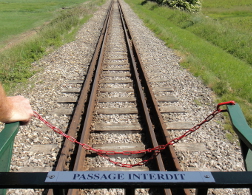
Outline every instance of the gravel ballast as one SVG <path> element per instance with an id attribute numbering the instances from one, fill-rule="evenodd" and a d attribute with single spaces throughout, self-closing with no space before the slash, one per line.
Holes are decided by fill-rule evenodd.
<path id="1" fill-rule="evenodd" d="M 61 47 L 57 50 L 34 64 L 35 67 L 42 70 L 30 79 L 28 87 L 20 93 L 24 96 L 30 99 L 33 109 L 43 116 L 46 119 L 63 131 L 66 131 L 70 117 L 66 115 L 60 115 L 55 111 L 60 108 L 72 109 L 73 106 L 58 103 L 58 99 L 63 96 L 61 91 L 67 88 L 80 88 L 80 85 L 70 81 L 84 79 L 99 35 L 109 2 L 106 2 L 80 30 L 76 37 L 76 40 Z M 122 5 L 125 16 L 130 28 L 133 32 L 132 36 L 141 54 L 141 58 L 149 79 L 152 83 L 152 87 L 170 87 L 175 91 L 171 93 L 179 99 L 179 103 L 172 103 L 173 106 L 183 107 L 186 113 L 181 114 L 163 114 L 164 122 L 175 121 L 192 121 L 197 124 L 216 109 L 213 92 L 208 88 L 204 86 L 200 80 L 194 77 L 186 70 L 179 65 L 180 58 L 150 31 L 136 15 L 124 1 L 120 1 Z M 220 113 L 218 116 L 191 135 L 180 141 L 183 143 L 201 143 L 205 146 L 206 150 L 193 152 L 181 151 L 177 152 L 183 171 L 195 170 L 238 171 L 244 171 L 240 148 L 238 143 L 232 143 L 226 139 L 224 130 L 221 124 L 224 122 L 223 118 Z M 48 171 L 52 170 L 56 157 L 61 145 L 62 137 L 54 132 L 35 118 L 26 126 L 21 127 L 15 141 L 11 167 L 11 171 L 25 171 L 33 170 Z M 210 194 L 249 194 L 245 189 L 213 189 Z M 29 190 L 10 189 L 7 194 L 41 194 L 41 190 Z M 172 138 L 179 136 L 183 132 L 174 130 L 171 133 Z M 156 96 L 167 95 L 167 93 L 155 92 Z M 66 97 L 75 97 L 77 96 L 64 93 Z M 169 103 L 164 103 L 160 106 L 165 106 L 170 105 Z M 49 149 L 47 150 L 36 149 L 44 147 Z M 166 80 L 162 82 L 153 82 L 156 80 Z"/>

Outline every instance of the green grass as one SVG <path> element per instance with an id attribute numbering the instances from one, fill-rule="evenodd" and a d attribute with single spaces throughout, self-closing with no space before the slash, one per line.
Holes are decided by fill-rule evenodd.
<path id="1" fill-rule="evenodd" d="M 1 17 L 0 24 L 1 28 L 0 29 L 0 48 L 4 46 L 13 36 L 39 26 L 56 16 L 61 8 L 66 8 L 72 7 L 77 4 L 83 3 L 88 0 L 75 0 L 74 2 L 70 0 L 36 0 L 38 1 L 32 0 L 0 0 L 0 19 Z"/>
<path id="2" fill-rule="evenodd" d="M 177 50 L 183 58 L 181 65 L 193 73 L 197 77 L 203 80 L 204 84 L 212 89 L 215 93 L 217 102 L 232 100 L 237 101 L 241 106 L 250 125 L 252 124 L 252 80 L 252 65 L 250 55 L 252 51 L 249 45 L 252 45 L 251 39 L 249 35 L 252 29 L 248 31 L 239 28 L 239 24 L 236 28 L 230 29 L 230 25 L 236 26 L 228 20 L 224 21 L 229 25 L 225 25 L 217 18 L 206 17 L 205 13 L 192 14 L 170 9 L 167 7 L 160 7 L 151 1 L 141 6 L 141 0 L 126 0 L 145 23 L 159 38 L 165 41 L 167 46 Z M 238 37 L 240 40 L 236 41 Z"/>
<path id="3" fill-rule="evenodd" d="M 72 6 L 68 9 L 63 9 L 57 10 L 57 14 L 54 14 L 55 17 L 50 18 L 50 22 L 44 25 L 40 26 L 40 30 L 38 30 L 37 34 L 33 36 L 25 41 L 9 49 L 5 50 L 0 53 L 0 80 L 8 94 L 12 93 L 14 87 L 19 83 L 24 83 L 27 79 L 33 75 L 35 71 L 32 66 L 32 62 L 33 62 L 62 45 L 73 40 L 76 33 L 82 24 L 86 22 L 92 15 L 92 14 L 97 8 L 100 5 L 105 2 L 102 0 L 95 0 L 93 1 L 89 1 L 88 3 L 78 4 L 78 6 Z M 62 2 L 58 3 L 62 6 Z"/>
<path id="4" fill-rule="evenodd" d="M 229 51 L 233 55 L 241 59 L 246 61 L 252 65 L 252 48 L 251 50 L 252 40 L 251 38 L 252 34 L 252 1 L 248 0 L 244 0 L 240 1 L 234 0 L 229 1 L 203 0 L 203 6 L 202 13 L 206 16 L 210 16 L 216 24 L 216 28 L 220 32 L 212 34 L 212 37 L 208 39 L 218 45 L 219 42 L 219 46 Z M 224 41 L 220 42 L 224 39 L 227 44 L 223 46 L 223 42 Z M 217 36 L 218 38 L 213 39 L 213 36 Z M 204 37 L 210 37 L 208 34 Z M 214 33 L 212 31 L 208 33 Z"/>
<path id="5" fill-rule="evenodd" d="M 221 20 L 217 20 L 212 18 L 206 17 L 202 14 L 196 14 L 182 13 L 178 14 L 175 10 L 174 12 L 170 12 L 165 14 L 161 13 L 160 15 L 167 18 L 167 19 L 175 24 L 179 27 L 187 30 L 193 33 L 197 36 L 204 39 L 221 48 L 225 51 L 238 58 L 248 63 L 252 66 L 252 55 L 250 55 L 252 52 L 251 44 L 252 46 L 252 41 L 251 37 L 252 35 L 251 31 L 247 30 L 247 32 L 243 27 L 241 31 L 238 26 L 235 27 L 234 23 L 226 20 L 225 21 Z"/>
<path id="6" fill-rule="evenodd" d="M 240 1 L 234 0 L 225 0 L 221 1 L 217 0 L 202 0 L 201 3 L 202 1 L 203 10 L 206 9 L 210 8 L 215 9 L 213 8 L 218 9 L 218 8 L 221 9 L 234 9 L 238 7 L 238 8 L 242 6 L 252 6 L 252 2 L 249 0 L 238 0 Z"/>
<path id="7" fill-rule="evenodd" d="M 251 23 L 252 17 L 252 1 L 248 0 L 244 0 L 240 1 L 234 0 L 227 1 L 227 0 L 222 1 L 212 0 L 206 0 L 202 1 L 202 13 L 205 15 L 218 20 L 221 23 L 230 28 L 238 30 L 245 33 L 250 33 L 250 37 L 251 36 L 252 22 Z"/>
<path id="8" fill-rule="evenodd" d="M 231 1 L 225 0 L 221 1 L 217 0 L 203 0 L 202 3 L 202 13 L 205 15 L 211 16 L 212 18 L 219 19 L 227 20 L 229 23 L 229 19 L 234 18 L 240 19 L 245 22 L 243 23 L 248 25 L 251 27 L 252 23 L 248 20 L 243 20 L 243 18 L 251 19 L 252 15 L 252 1 L 248 0 L 238 0 L 240 1 L 234 0 L 229 0 Z"/>

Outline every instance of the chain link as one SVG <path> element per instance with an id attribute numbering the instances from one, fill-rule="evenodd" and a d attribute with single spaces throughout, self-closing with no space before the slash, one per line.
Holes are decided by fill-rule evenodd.
<path id="1" fill-rule="evenodd" d="M 107 151 L 93 148 L 87 144 L 78 142 L 74 137 L 68 135 L 63 132 L 58 128 L 54 126 L 43 118 L 35 111 L 34 112 L 34 117 L 35 117 L 41 121 L 55 132 L 63 136 L 70 141 L 74 143 L 76 143 L 80 145 L 85 149 L 96 153 L 100 156 L 106 159 L 117 166 L 131 168 L 135 166 L 141 166 L 145 164 L 151 160 L 156 156 L 163 150 L 167 148 L 170 145 L 172 145 L 178 142 L 185 137 L 189 135 L 199 129 L 204 123 L 208 122 L 214 118 L 218 113 L 225 111 L 220 109 L 220 106 L 225 105 L 233 105 L 236 103 L 233 101 L 228 101 L 230 102 L 225 102 L 217 104 L 217 109 L 209 115 L 200 123 L 188 130 L 183 134 L 179 137 L 173 139 L 166 144 L 164 145 L 160 145 L 156 147 L 143 150 L 133 151 L 124 151 L 120 152 L 112 151 Z M 153 152 L 152 156 L 148 159 L 147 160 L 143 160 L 135 164 L 124 164 L 120 162 L 113 161 L 109 156 L 119 154 L 124 155 L 128 155 L 144 153 L 151 153 Z"/>

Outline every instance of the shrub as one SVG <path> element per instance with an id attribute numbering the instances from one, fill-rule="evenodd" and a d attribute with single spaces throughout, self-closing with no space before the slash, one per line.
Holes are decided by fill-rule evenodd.
<path id="1" fill-rule="evenodd" d="M 156 2 L 157 2 L 157 3 L 162 5 L 166 5 L 170 7 L 186 11 L 192 12 L 196 12 L 200 11 L 201 7 L 201 2 L 198 0 L 151 0 Z"/>

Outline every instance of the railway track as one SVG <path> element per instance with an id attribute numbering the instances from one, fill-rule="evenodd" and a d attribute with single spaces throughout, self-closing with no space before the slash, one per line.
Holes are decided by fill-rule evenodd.
<path id="1" fill-rule="evenodd" d="M 118 1 L 114 0 L 109 7 L 95 53 L 77 101 L 75 109 L 67 135 L 61 132 L 59 132 L 67 137 L 63 145 L 55 171 L 130 171 L 134 170 L 141 171 L 181 171 L 173 146 L 167 145 L 171 140 L 164 122 L 161 113 L 174 112 L 184 112 L 177 108 L 168 107 L 160 111 L 159 102 L 175 102 L 179 101 L 172 95 L 162 96 L 156 99 L 153 92 L 154 89 L 169 94 L 173 91 L 168 87 L 160 87 L 152 88 L 143 67 L 140 62 L 140 57 L 135 46 L 128 28 L 120 5 Z M 160 194 L 190 194 L 188 190 L 180 189 L 167 189 L 159 190 L 155 189 L 145 190 L 145 194 L 154 192 Z M 65 193 L 70 194 L 85 194 L 86 190 L 69 189 Z M 125 194 L 133 194 L 132 189 L 126 189 Z M 161 150 L 158 145 L 167 146 Z M 53 194 L 52 190 L 49 190 L 48 194 Z M 70 92 L 76 92 L 72 88 Z"/>
<path id="2" fill-rule="evenodd" d="M 54 53 L 48 60 L 53 65 L 45 72 L 53 79 L 48 79 L 47 84 L 42 86 L 43 79 L 36 81 L 36 88 L 41 82 L 41 87 L 31 95 L 35 97 L 38 103 L 36 109 L 50 121 L 64 131 L 59 131 L 63 136 L 66 128 L 67 138 L 57 157 L 57 151 L 63 137 L 53 133 L 51 129 L 46 128 L 37 121 L 32 121 L 34 127 L 29 127 L 23 132 L 25 136 L 18 137 L 19 143 L 13 148 L 17 149 L 17 162 L 14 168 L 21 172 L 47 172 L 52 170 L 67 171 L 79 170 L 86 171 L 102 171 L 106 170 L 131 171 L 181 170 L 173 147 L 175 148 L 183 171 L 209 171 L 232 170 L 240 170 L 240 159 L 233 163 L 238 166 L 229 165 L 236 151 L 230 156 L 227 150 L 227 143 L 222 141 L 222 132 L 218 131 L 219 125 L 209 126 L 182 141 L 166 148 L 159 153 L 159 147 L 149 152 L 145 149 L 167 144 L 172 138 L 180 136 L 183 130 L 191 128 L 195 123 L 184 123 L 179 121 L 196 120 L 209 114 L 213 107 L 204 105 L 212 94 L 207 90 L 201 90 L 202 86 L 186 73 L 179 70 L 175 56 L 171 56 L 169 49 L 160 47 L 160 43 L 139 27 L 138 20 L 134 21 L 131 11 L 127 10 L 127 5 L 122 1 L 124 11 L 128 13 L 125 17 L 130 25 L 125 24 L 126 32 L 124 30 L 119 18 L 120 12 L 115 0 L 112 5 L 113 10 L 109 11 L 111 20 L 106 18 L 108 29 L 106 34 L 105 26 L 97 44 L 98 48 L 91 63 L 87 58 L 94 51 L 89 47 L 95 44 L 97 39 L 92 36 L 75 42 L 65 46 L 58 52 Z M 133 190 L 126 187 L 125 189 L 103 189 L 65 190 L 64 194 L 134 194 Z M 189 194 L 189 191 L 170 189 L 166 190 L 148 189 L 136 190 L 136 194 Z M 97 33 L 101 30 L 100 24 L 103 19 L 105 8 L 97 14 L 100 18 L 99 22 L 94 24 L 95 28 L 85 27 L 89 32 L 84 35 Z M 64 89 L 61 95 L 68 98 L 59 98 L 60 92 L 54 93 L 53 88 Z M 83 69 L 83 73 L 75 70 L 80 64 Z M 88 145 L 79 146 L 75 139 Z M 181 108 L 182 104 L 191 114 L 186 113 Z M 80 49 L 89 50 L 89 55 L 85 52 L 79 51 Z M 60 64 L 59 69 L 54 69 L 54 64 Z M 156 151 L 157 156 L 148 161 Z M 56 168 L 53 163 L 58 156 Z M 222 194 L 232 194 L 231 190 Z M 61 73 L 63 63 L 63 70 L 68 74 Z M 103 46 L 104 52 L 100 49 L 99 45 Z M 175 93 L 180 102 L 173 96 Z M 135 40 L 139 49 L 135 48 Z M 200 109 L 205 111 L 197 114 Z M 69 117 L 72 123 L 68 124 Z M 220 153 L 215 152 L 221 148 Z M 194 83 L 187 86 L 188 82 Z M 52 190 L 47 193 L 52 195 Z M 223 158 L 223 164 L 219 163 Z M 29 190 L 22 194 L 28 194 Z M 201 105 L 197 104 L 198 99 Z M 144 62 L 144 66 L 139 62 Z M 9 194 L 14 194 L 13 190 Z M 16 193 L 21 194 L 21 190 Z M 46 194 L 46 190 L 41 194 Z M 230 149 L 233 144 L 228 146 Z M 100 66 L 97 62 L 101 62 Z M 67 78 L 66 82 L 63 78 Z"/>

